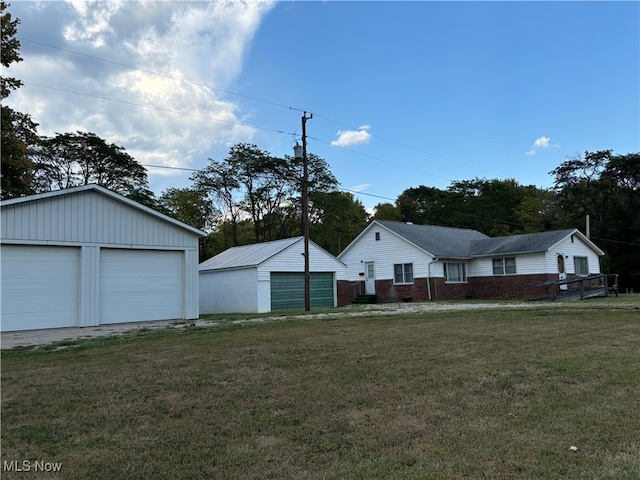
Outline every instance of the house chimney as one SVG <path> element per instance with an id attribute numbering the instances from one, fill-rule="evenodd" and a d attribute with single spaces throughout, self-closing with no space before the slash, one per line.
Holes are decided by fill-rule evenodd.
<path id="1" fill-rule="evenodd" d="M 590 239 L 590 217 L 588 213 L 586 216 L 586 237 Z"/>

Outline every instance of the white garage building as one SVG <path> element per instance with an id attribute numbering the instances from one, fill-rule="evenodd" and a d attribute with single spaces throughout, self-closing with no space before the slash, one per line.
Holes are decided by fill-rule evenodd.
<path id="1" fill-rule="evenodd" d="M 304 308 L 304 237 L 297 237 L 287 239 L 230 248 L 200 264 L 200 314 L 241 312 L 252 313 L 260 313 L 278 310 Z M 310 307 L 333 307 L 337 305 L 337 281 L 345 278 L 345 264 L 310 240 L 309 244 L 310 292 Z"/>
<path id="2" fill-rule="evenodd" d="M 0 263 L 1 267 L 1 330 L 6 331 L 81 326 L 173 319 L 194 319 L 198 317 L 198 239 L 205 233 L 97 185 L 87 185 L 74 188 L 8 200 L 0 203 L 1 231 Z"/>

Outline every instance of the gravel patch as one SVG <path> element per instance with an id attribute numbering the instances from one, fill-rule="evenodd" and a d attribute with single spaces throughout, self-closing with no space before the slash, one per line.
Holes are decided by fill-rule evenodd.
<path id="1" fill-rule="evenodd" d="M 169 328 L 181 329 L 191 326 L 217 326 L 220 322 L 213 320 L 205 320 L 201 319 L 189 321 L 176 320 L 143 322 L 103 325 L 95 327 L 75 327 L 7 332 L 3 332 L 0 336 L 0 348 L 5 349 L 23 347 L 47 345 L 52 343 L 135 333 L 142 330 Z M 296 319 L 327 318 L 339 316 L 348 316 L 357 317 L 361 316 L 407 314 L 427 312 L 465 310 L 474 309 L 503 309 L 536 308 L 562 305 L 558 303 L 453 303 L 414 302 L 410 303 L 375 304 L 341 307 L 332 312 L 318 314 L 290 315 L 259 317 L 231 321 L 232 324 L 252 323 L 290 319 Z"/>

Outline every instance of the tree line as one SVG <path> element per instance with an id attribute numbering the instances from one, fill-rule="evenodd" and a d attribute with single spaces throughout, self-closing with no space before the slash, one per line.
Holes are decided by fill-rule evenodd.
<path id="1" fill-rule="evenodd" d="M 373 217 L 369 215 L 361 202 L 350 193 L 342 191 L 327 162 L 313 153 L 309 154 L 310 238 L 329 252 L 337 254 L 375 218 L 474 229 L 491 236 L 506 235 L 576 227 L 584 232 L 586 215 L 590 218 L 590 238 L 607 254 L 602 263 L 603 272 L 620 274 L 620 286 L 640 290 L 640 154 L 615 155 L 610 149 L 570 157 L 550 173 L 554 179 L 554 188 L 548 189 L 521 185 L 514 179 L 479 179 L 453 181 L 446 190 L 422 185 L 405 189 L 394 202 L 377 204 Z M 253 144 L 241 143 L 232 146 L 224 160 L 209 159 L 206 167 L 191 176 L 191 187 L 169 188 L 156 197 L 149 189 L 146 169 L 122 148 L 88 132 L 58 133 L 52 137 L 40 137 L 32 117 L 2 104 L 2 166 L 1 193 L 2 199 L 96 183 L 207 232 L 200 244 L 200 259 L 204 260 L 230 247 L 302 235 L 301 160 L 289 156 L 277 157 Z M 22 60 L 15 35 L 19 21 L 6 12 L 7 4 L 1 1 L 2 23 L 2 63 L 5 68 Z M 2 76 L 2 100 L 22 85 L 18 79 Z"/>

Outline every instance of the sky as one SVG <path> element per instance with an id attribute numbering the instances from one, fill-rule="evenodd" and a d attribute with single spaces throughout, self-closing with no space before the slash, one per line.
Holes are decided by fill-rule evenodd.
<path id="1" fill-rule="evenodd" d="M 621 155 L 640 152 L 640 2 L 586 2 L 278 1 L 37 1 L 10 1 L 9 13 L 21 20 L 18 31 L 23 61 L 2 72 L 25 82 L 5 103 L 32 116 L 41 135 L 80 131 L 91 132 L 121 147 L 148 169 L 150 189 L 158 196 L 169 187 L 190 187 L 192 170 L 204 168 L 211 159 L 224 160 L 233 144 L 249 143 L 276 156 L 293 155 L 293 146 L 302 139 L 301 118 L 306 113 L 307 150 L 326 160 L 343 189 L 352 192 L 370 211 L 377 203 L 392 202 L 406 189 L 423 185 L 444 189 L 457 180 L 512 178 L 524 185 L 552 188 L 551 171 L 566 160 L 590 151 L 610 149 Z"/>

